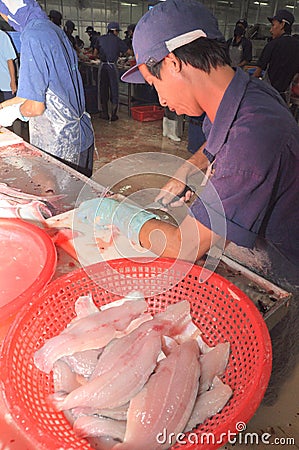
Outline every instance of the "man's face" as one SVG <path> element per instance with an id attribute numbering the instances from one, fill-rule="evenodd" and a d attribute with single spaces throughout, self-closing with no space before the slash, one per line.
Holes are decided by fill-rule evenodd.
<path id="1" fill-rule="evenodd" d="M 275 19 L 274 18 L 271 24 L 270 32 L 272 36 L 273 39 L 280 37 L 284 32 L 284 23 L 279 21 Z"/>
<path id="2" fill-rule="evenodd" d="M 158 94 L 161 106 L 165 107 L 167 106 L 171 111 L 175 111 L 178 115 L 185 114 L 192 116 L 199 116 L 204 112 L 196 100 L 192 84 L 185 74 L 186 65 L 182 64 L 182 69 L 178 71 L 175 61 L 176 57 L 170 59 L 167 57 L 163 60 L 160 75 L 161 79 L 159 79 L 150 73 L 145 64 L 139 65 L 139 69 L 144 78 L 147 83 L 155 88 Z"/>

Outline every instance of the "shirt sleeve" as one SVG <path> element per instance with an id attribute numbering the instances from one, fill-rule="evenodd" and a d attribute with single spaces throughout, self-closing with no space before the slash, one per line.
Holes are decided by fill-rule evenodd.
<path id="1" fill-rule="evenodd" d="M 272 41 L 267 44 L 266 45 L 263 50 L 257 63 L 257 66 L 261 68 L 262 70 L 266 70 L 267 67 L 270 61 L 271 56 L 272 52 L 273 44 L 272 46 L 273 41 Z"/>
<path id="2" fill-rule="evenodd" d="M 129 49 L 127 45 L 124 41 L 119 38 L 119 49 L 120 53 L 126 53 L 128 49 Z"/>
<path id="3" fill-rule="evenodd" d="M 46 93 L 49 83 L 49 69 L 45 52 L 43 49 L 44 47 L 35 36 L 24 36 L 22 42 L 22 48 L 20 64 L 19 81 L 17 95 L 20 97 L 39 102 L 45 103 Z M 59 61 L 56 61 L 56 65 L 59 71 Z"/>
<path id="4" fill-rule="evenodd" d="M 8 35 L 4 32 L 3 33 L 3 38 L 1 44 L 1 51 L 6 61 L 11 60 L 13 60 L 17 58 L 17 56 L 11 41 Z"/>
<path id="5" fill-rule="evenodd" d="M 198 198 L 192 205 L 191 210 L 196 219 L 204 225 L 219 235 L 242 246 L 252 248 L 258 235 L 261 233 L 261 227 L 269 206 L 269 201 L 273 188 L 273 179 L 276 169 L 275 167 L 268 173 L 263 174 L 249 170 L 233 170 L 224 168 L 217 171 L 217 166 L 214 174 Z M 273 163 L 279 165 L 279 161 Z"/>
<path id="6" fill-rule="evenodd" d="M 252 59 L 252 44 L 250 40 L 249 39 L 245 39 L 244 41 L 243 50 L 243 60 L 250 62 Z"/>

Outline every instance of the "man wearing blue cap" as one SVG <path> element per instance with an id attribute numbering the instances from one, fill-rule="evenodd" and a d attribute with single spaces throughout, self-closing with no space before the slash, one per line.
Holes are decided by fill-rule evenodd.
<path id="1" fill-rule="evenodd" d="M 202 4 L 195 0 L 167 0 L 157 5 L 143 16 L 135 28 L 133 44 L 137 64 L 122 76 L 123 81 L 138 83 L 146 82 L 157 89 L 161 105 L 179 114 L 199 117 L 204 111 L 206 115 L 203 126 L 207 141 L 196 154 L 178 170 L 174 179 L 170 180 L 157 197 L 164 205 L 171 203 L 173 197 L 183 191 L 188 182 L 188 177 L 200 169 L 209 169 L 210 180 L 192 205 L 190 213 L 178 227 L 160 220 L 155 215 L 124 202 L 120 204 L 113 199 L 103 199 L 98 212 L 98 221 L 100 225 L 113 222 L 134 241 L 160 255 L 194 261 L 200 258 L 216 243 L 222 239 L 235 244 L 251 255 L 256 251 L 262 258 L 252 258 L 253 264 L 262 261 L 255 269 L 265 276 L 282 285 L 298 287 L 299 247 L 294 243 L 299 231 L 299 208 L 294 206 L 299 199 L 299 128 L 280 96 L 272 87 L 250 76 L 239 68 L 234 70 L 230 65 L 225 46 L 215 18 Z M 97 215 L 98 199 L 81 206 L 81 217 L 89 221 L 93 214 Z M 189 200 L 190 190 L 183 199 Z"/>
<path id="2" fill-rule="evenodd" d="M 0 0 L 0 13 L 14 29 L 21 32 L 21 53 L 17 97 L 0 105 L 0 126 L 10 126 L 18 118 L 24 121 L 29 120 L 30 142 L 35 146 L 61 160 L 87 176 L 91 176 L 92 172 L 94 145 L 94 135 L 90 117 L 85 111 L 85 104 L 83 86 L 78 67 L 77 57 L 68 38 L 63 30 L 50 21 L 46 14 L 35 0 Z"/>
<path id="3" fill-rule="evenodd" d="M 118 37 L 120 29 L 118 22 L 110 22 L 107 27 L 107 34 L 99 37 L 96 42 L 95 47 L 97 49 L 99 57 L 101 61 L 98 72 L 99 100 L 100 118 L 107 120 L 111 119 L 108 112 L 108 103 L 110 99 L 112 106 L 111 122 L 119 119 L 117 114 L 119 102 L 119 85 L 118 87 L 119 79 L 118 70 L 116 64 L 117 60 L 121 54 L 126 54 L 129 50 L 125 42 Z"/>
<path id="4" fill-rule="evenodd" d="M 294 22 L 294 17 L 292 13 L 287 10 L 280 10 L 272 17 L 267 17 L 271 24 L 270 32 L 272 36 L 272 40 L 265 46 L 257 63 L 257 68 L 253 75 L 260 78 L 262 71 L 266 71 L 265 80 L 269 81 L 274 88 L 280 93 L 283 99 L 287 101 L 290 94 L 290 86 L 294 77 L 299 71 L 299 40 L 291 36 L 292 26 Z"/>

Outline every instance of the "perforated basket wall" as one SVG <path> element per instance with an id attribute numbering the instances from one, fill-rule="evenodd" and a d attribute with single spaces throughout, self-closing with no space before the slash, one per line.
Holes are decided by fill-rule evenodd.
<path id="1" fill-rule="evenodd" d="M 271 346 L 268 332 L 261 315 L 248 297 L 231 283 L 216 274 L 212 274 L 208 280 L 201 283 L 201 267 L 193 266 L 189 273 L 179 282 L 173 285 L 178 275 L 180 265 L 176 264 L 173 270 L 173 260 L 159 259 L 152 262 L 142 259 L 133 262 L 124 259 L 111 261 L 109 265 L 100 263 L 89 268 L 90 277 L 81 269 L 52 282 L 27 311 L 18 317 L 5 341 L 2 349 L 1 368 L 1 378 L 10 410 L 14 418 L 30 437 L 36 448 L 40 445 L 47 450 L 62 449 L 73 449 L 88 450 L 91 446 L 84 440 L 78 439 L 62 414 L 53 410 L 47 400 L 49 393 L 53 392 L 52 376 L 42 373 L 34 366 L 33 359 L 34 352 L 44 344 L 44 340 L 60 333 L 75 315 L 74 304 L 78 297 L 91 292 L 96 305 L 105 304 L 120 298 L 113 293 L 116 282 L 123 287 L 123 295 L 137 288 L 146 294 L 149 310 L 154 313 L 165 309 L 167 305 L 182 300 L 190 301 L 193 320 L 202 330 L 204 338 L 209 345 L 229 341 L 231 345 L 231 353 L 228 366 L 223 379 L 233 390 L 233 396 L 221 413 L 217 414 L 193 431 L 198 436 L 197 444 L 176 445 L 172 448 L 216 449 L 225 443 L 225 434 L 229 431 L 236 432 L 236 423 L 241 422 L 248 422 L 260 404 L 267 386 L 271 369 Z M 200 444 L 200 434 L 213 433 L 213 442 Z M 156 291 L 157 283 L 161 286 L 161 293 L 150 296 L 151 291 Z M 186 268 L 182 266 L 182 275 Z"/>

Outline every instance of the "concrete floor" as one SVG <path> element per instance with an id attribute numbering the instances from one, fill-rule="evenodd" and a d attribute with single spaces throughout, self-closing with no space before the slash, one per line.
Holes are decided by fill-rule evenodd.
<path id="1" fill-rule="evenodd" d="M 162 121 L 148 122 L 139 122 L 128 117 L 127 108 L 121 105 L 119 116 L 121 120 L 111 123 L 100 119 L 96 116 L 93 117 L 97 151 L 94 164 L 94 173 L 93 178 L 102 184 L 111 186 L 127 196 L 139 188 L 161 187 L 165 181 L 164 175 L 170 175 L 179 160 L 171 161 L 170 167 L 164 167 L 162 154 L 167 153 L 179 158 L 188 159 L 191 155 L 187 150 L 187 124 L 182 137 L 182 141 L 178 143 L 162 136 Z M 299 363 L 295 369 L 285 381 L 278 395 L 276 402 L 270 406 L 261 405 L 243 433 L 239 443 L 226 445 L 223 449 L 264 449 L 269 448 L 267 442 L 251 443 L 250 439 L 245 442 L 245 433 L 256 433 L 261 437 L 263 433 L 267 433 L 271 436 L 264 435 L 264 439 L 277 448 L 299 449 Z M 141 152 L 143 153 L 155 152 L 158 159 L 161 163 L 161 169 L 160 174 L 149 174 L 152 155 L 147 158 L 138 156 L 123 162 L 119 161 L 119 158 Z M 129 176 L 134 172 L 134 177 Z"/>

